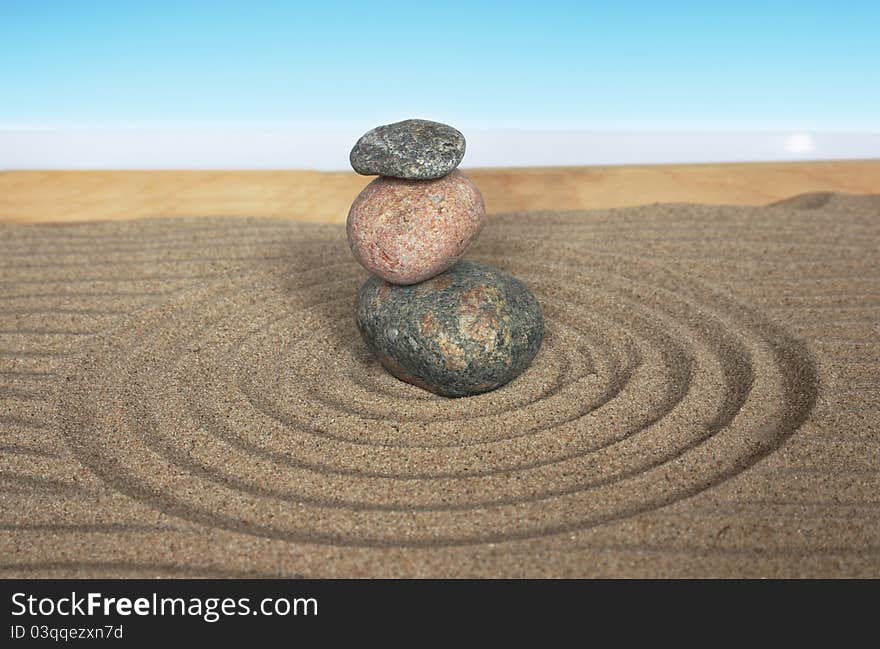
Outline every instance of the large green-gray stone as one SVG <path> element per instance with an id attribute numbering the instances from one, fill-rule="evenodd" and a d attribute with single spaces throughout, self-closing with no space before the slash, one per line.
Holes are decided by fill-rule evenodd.
<path id="1" fill-rule="evenodd" d="M 537 300 L 523 284 L 510 275 L 488 265 L 462 260 L 443 273 L 421 283 L 412 285 L 394 285 L 374 276 L 365 282 L 358 293 L 356 313 L 357 324 L 366 343 L 389 372 L 400 379 L 441 395 L 454 397 L 471 395 L 495 389 L 509 382 L 526 369 L 537 353 L 543 336 L 543 317 Z"/>

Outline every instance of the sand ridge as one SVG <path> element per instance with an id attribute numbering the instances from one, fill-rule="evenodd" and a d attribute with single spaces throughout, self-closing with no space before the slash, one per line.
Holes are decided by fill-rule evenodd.
<path id="1" fill-rule="evenodd" d="M 496 265 L 520 277 L 540 299 L 547 323 L 545 344 L 529 371 L 499 391 L 454 401 L 437 397 L 389 377 L 367 352 L 350 317 L 355 291 L 366 275 L 348 255 L 343 227 L 225 218 L 55 226 L 0 226 L 0 532 L 0 574 L 30 576 L 863 576 L 880 574 L 880 404 L 877 400 L 880 320 L 880 196 L 806 195 L 763 208 L 668 205 L 583 212 L 495 215 L 467 257 Z"/>

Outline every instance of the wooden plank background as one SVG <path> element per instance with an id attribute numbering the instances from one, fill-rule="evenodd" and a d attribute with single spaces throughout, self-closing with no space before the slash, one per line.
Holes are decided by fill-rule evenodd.
<path id="1" fill-rule="evenodd" d="M 326 223 L 344 223 L 351 201 L 370 179 L 346 172 L 282 171 L 11 171 L 0 173 L 0 222 L 70 222 L 182 216 L 254 216 Z M 826 191 L 853 193 L 880 193 L 880 160 L 866 161 L 736 164 L 671 165 L 517 169 L 465 169 L 466 173 L 481 187 L 489 213 L 549 209 L 581 209 L 624 206 L 662 202 L 685 202 L 719 204 L 764 204 L 800 193 Z"/>

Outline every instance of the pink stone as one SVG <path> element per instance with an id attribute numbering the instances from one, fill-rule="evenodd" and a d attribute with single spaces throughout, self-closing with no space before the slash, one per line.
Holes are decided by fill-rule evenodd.
<path id="1" fill-rule="evenodd" d="M 370 273 L 394 284 L 414 284 L 430 278 L 444 271 L 456 262 L 479 233 L 485 221 L 485 209 L 482 197 L 476 186 L 462 172 L 454 172 L 435 180 L 410 180 L 380 177 L 369 183 L 353 202 L 347 221 L 348 241 L 354 256 Z"/>

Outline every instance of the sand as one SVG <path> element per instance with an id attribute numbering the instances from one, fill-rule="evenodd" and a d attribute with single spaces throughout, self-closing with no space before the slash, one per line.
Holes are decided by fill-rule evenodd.
<path id="1" fill-rule="evenodd" d="M 525 374 L 495 393 L 447 400 L 394 380 L 369 356 L 355 329 L 352 313 L 355 291 L 366 276 L 348 253 L 343 227 L 236 218 L 156 220 L 60 226 L 0 225 L 0 577 L 271 576 L 347 577 L 642 576 L 880 576 L 880 196 L 802 195 L 766 208 L 669 205 L 569 213 L 525 213 L 494 216 L 467 256 L 511 271 L 533 290 L 543 307 L 548 328 L 542 350 Z"/>

